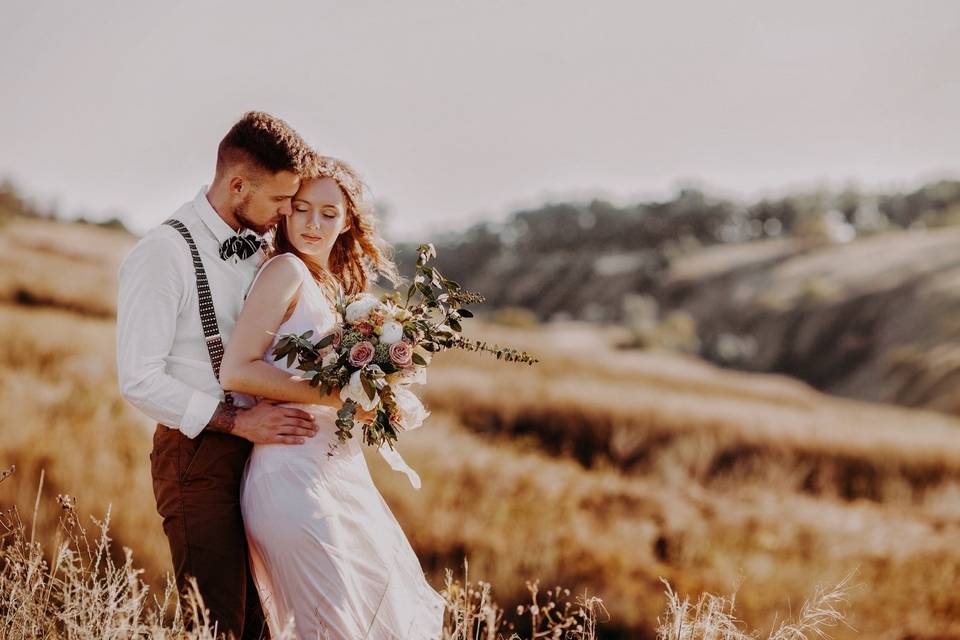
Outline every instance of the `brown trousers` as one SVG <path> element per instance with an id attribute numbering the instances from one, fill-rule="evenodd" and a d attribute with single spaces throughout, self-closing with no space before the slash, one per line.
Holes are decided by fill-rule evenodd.
<path id="1" fill-rule="evenodd" d="M 226 434 L 204 431 L 192 440 L 179 431 L 158 424 L 153 439 L 153 449 L 150 455 L 153 486 L 158 512 L 163 518 L 163 528 L 169 542 L 177 584 L 182 595 L 189 576 L 195 577 L 205 606 L 210 612 L 210 622 L 218 624 L 218 632 L 244 640 L 268 638 L 264 617 L 248 564 L 248 553 L 239 500 L 241 476 L 252 445 L 246 440 Z"/>

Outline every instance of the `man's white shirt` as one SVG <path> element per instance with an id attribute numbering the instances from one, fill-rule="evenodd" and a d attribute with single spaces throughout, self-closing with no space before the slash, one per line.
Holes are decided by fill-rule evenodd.
<path id="1" fill-rule="evenodd" d="M 120 267 L 117 314 L 117 370 L 122 395 L 150 418 L 193 438 L 203 430 L 224 397 L 224 392 L 213 372 L 201 323 L 195 273 L 189 247 L 178 231 L 162 223 L 149 231 L 126 256 Z M 199 251 L 209 283 L 222 341 L 227 344 L 251 283 L 264 257 L 262 249 L 245 260 L 222 260 L 219 254 L 220 243 L 236 234 L 208 202 L 205 185 L 193 200 L 180 207 L 172 217 L 181 221 L 189 231 Z M 251 406 L 254 399 L 244 394 L 232 393 L 237 406 Z"/>

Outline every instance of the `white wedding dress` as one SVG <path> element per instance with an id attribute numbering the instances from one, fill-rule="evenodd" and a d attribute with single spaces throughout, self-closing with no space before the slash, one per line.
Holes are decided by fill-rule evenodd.
<path id="1" fill-rule="evenodd" d="M 251 555 L 252 572 L 272 636 L 278 639 L 285 628 L 302 640 L 329 638 L 333 640 L 435 640 L 440 637 L 444 610 L 443 598 L 427 582 L 414 551 L 372 480 L 357 436 L 338 447 L 332 457 L 327 456 L 329 444 L 336 442 L 336 410 L 324 405 L 288 404 L 314 413 L 320 425 L 319 433 L 300 445 L 255 445 L 247 463 L 241 489 L 241 507 Z M 277 335 L 262 359 L 293 374 L 301 373 L 270 355 L 281 334 L 313 330 L 315 339 L 327 334 L 336 322 L 335 312 L 300 259 L 293 256 L 304 276 L 294 313 L 276 330 Z M 417 487 L 420 481 L 395 452 L 387 451 L 384 456 L 394 468 L 406 473 Z"/>

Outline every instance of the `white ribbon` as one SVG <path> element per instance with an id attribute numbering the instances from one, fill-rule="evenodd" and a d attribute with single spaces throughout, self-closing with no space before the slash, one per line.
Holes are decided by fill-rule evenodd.
<path id="1" fill-rule="evenodd" d="M 378 450 L 380 454 L 387 463 L 393 470 L 402 472 L 407 476 L 411 484 L 414 488 L 419 490 L 421 487 L 421 481 L 419 475 L 407 464 L 399 453 L 388 444 L 385 443 L 380 446 Z"/>

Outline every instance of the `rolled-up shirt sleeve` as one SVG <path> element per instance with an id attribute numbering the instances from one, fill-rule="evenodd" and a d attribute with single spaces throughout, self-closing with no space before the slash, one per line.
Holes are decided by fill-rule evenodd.
<path id="1" fill-rule="evenodd" d="M 166 361 L 174 341 L 178 317 L 187 298 L 184 294 L 187 281 L 184 270 L 192 267 L 172 238 L 156 232 L 142 238 L 122 262 L 119 272 L 117 315 L 117 367 L 120 390 L 124 398 L 153 420 L 179 430 L 190 439 L 199 434 L 211 419 L 221 399 L 195 388 L 169 375 L 166 370 Z"/>

